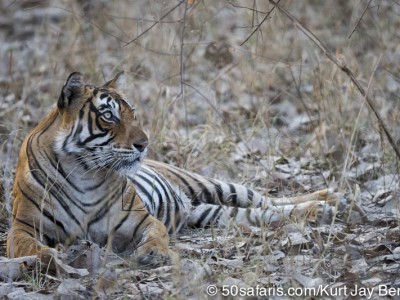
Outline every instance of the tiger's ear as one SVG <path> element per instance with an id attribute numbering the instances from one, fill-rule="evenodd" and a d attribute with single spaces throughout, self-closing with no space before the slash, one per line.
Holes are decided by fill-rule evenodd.
<path id="1" fill-rule="evenodd" d="M 73 100 L 83 95 L 85 91 L 85 85 L 83 81 L 83 75 L 78 72 L 74 72 L 69 75 L 69 76 L 64 86 L 63 87 L 57 103 L 57 105 L 59 109 L 63 109 L 70 106 Z"/>
<path id="2" fill-rule="evenodd" d="M 117 91 L 123 91 L 125 87 L 126 81 L 126 77 L 124 71 L 123 71 L 121 72 L 120 72 L 111 80 L 107 82 L 102 86 L 104 87 L 113 89 Z"/>

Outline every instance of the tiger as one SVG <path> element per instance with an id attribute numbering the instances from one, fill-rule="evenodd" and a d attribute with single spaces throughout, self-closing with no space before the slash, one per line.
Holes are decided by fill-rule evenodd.
<path id="1" fill-rule="evenodd" d="M 154 266 L 170 261 L 178 255 L 169 248 L 169 236 L 186 227 L 226 226 L 232 223 L 260 227 L 287 221 L 330 222 L 337 214 L 343 197 L 326 189 L 301 196 L 285 198 L 270 198 L 242 185 L 205 177 L 172 165 L 146 158 L 149 147 L 149 140 L 142 128 L 133 101 L 122 92 L 126 74 L 121 72 L 101 86 L 87 85 L 81 72 L 71 73 L 62 88 L 56 104 L 43 119 L 24 139 L 19 154 L 13 188 L 12 224 L 7 237 L 7 256 L 12 257 L 35 255 L 48 264 L 54 254 L 80 239 L 88 240 L 101 246 L 110 246 L 113 252 L 130 254 L 139 264 Z"/>

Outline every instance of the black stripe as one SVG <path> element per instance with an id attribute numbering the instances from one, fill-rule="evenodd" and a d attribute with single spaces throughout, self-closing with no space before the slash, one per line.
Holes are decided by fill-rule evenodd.
<path id="1" fill-rule="evenodd" d="M 73 136 L 74 132 L 73 128 L 72 128 L 69 133 L 64 140 L 63 144 L 62 149 L 64 152 L 69 153 L 67 150 L 67 146 L 68 142 L 72 136 Z M 79 123 L 78 126 L 80 125 Z"/>
<path id="2" fill-rule="evenodd" d="M 162 201 L 159 205 L 163 205 L 166 209 L 166 220 L 164 220 L 164 224 L 168 227 L 172 225 L 176 226 L 176 224 L 170 224 L 171 220 L 171 215 L 173 212 L 176 216 L 177 212 L 178 211 L 179 213 L 179 208 L 180 204 L 178 203 L 176 198 L 178 197 L 175 193 L 172 188 L 166 180 L 165 178 L 152 174 L 147 170 L 143 168 L 141 170 L 149 176 L 152 176 L 155 181 L 160 185 L 164 193 L 165 197 L 165 201 L 164 202 L 162 197 L 158 198 Z M 175 204 L 175 208 L 177 211 L 173 211 L 169 209 L 172 208 L 167 204 L 172 202 L 171 201 L 170 197 L 169 199 L 169 194 L 165 187 L 166 186 L 172 195 Z M 160 208 L 159 206 L 158 213 L 162 212 L 161 211 Z M 160 214 L 157 214 L 157 217 L 160 218 Z"/>
<path id="3" fill-rule="evenodd" d="M 182 188 L 187 188 L 190 194 L 191 195 L 187 195 L 190 199 L 191 197 L 192 203 L 195 207 L 199 205 L 203 202 L 199 200 L 198 197 L 193 189 L 186 180 L 181 175 L 181 174 L 170 169 L 168 169 L 168 170 L 181 180 L 183 184 Z"/>
<path id="4" fill-rule="evenodd" d="M 46 156 L 50 161 L 54 169 L 59 172 L 64 179 L 77 191 L 81 193 L 83 193 L 83 191 L 71 181 L 69 177 L 64 170 L 61 164 L 57 163 L 55 166 L 49 156 L 45 151 Z M 55 161 L 59 162 L 60 161 L 56 153 L 54 153 Z"/>
<path id="5" fill-rule="evenodd" d="M 215 200 L 213 196 L 205 185 L 197 178 L 188 172 L 185 172 L 184 174 L 192 179 L 200 186 L 201 194 L 204 200 L 203 202 L 211 204 L 218 204 L 220 203 L 215 203 Z"/>
<path id="6" fill-rule="evenodd" d="M 97 201 L 88 203 L 84 202 L 81 202 L 84 207 L 90 207 L 95 206 L 106 200 L 107 198 L 106 196 L 102 195 L 101 195 L 99 199 Z M 106 180 L 105 176 L 103 180 L 98 184 L 94 186 L 90 187 L 87 189 L 84 190 L 94 190 L 104 184 Z M 125 180 L 124 185 L 122 188 L 122 190 L 125 190 L 127 184 L 127 180 L 126 182 Z M 113 197 L 108 197 L 108 198 L 112 198 Z"/>
<path id="7" fill-rule="evenodd" d="M 90 111 L 89 113 L 90 121 L 90 132 L 92 135 L 92 118 L 90 114 L 91 111 L 92 112 L 94 113 L 96 117 L 95 116 L 95 121 L 94 121 L 98 130 L 102 132 L 107 132 L 107 129 L 103 128 L 100 123 L 99 120 L 100 119 L 99 117 L 100 113 L 98 109 L 96 108 L 92 102 L 91 101 L 89 108 Z M 100 107 L 103 106 L 102 104 Z"/>
<path id="8" fill-rule="evenodd" d="M 47 244 L 46 241 L 44 244 L 46 245 L 54 248 L 55 246 L 55 240 L 51 238 L 47 235 L 43 233 L 42 236 L 47 240 Z M 40 233 L 38 229 L 34 226 L 21 219 L 17 218 L 15 219 L 20 223 L 24 224 L 24 225 L 29 227 L 36 231 L 36 235 L 40 235 Z M 32 238 L 38 241 L 40 241 L 36 238 L 37 237 L 30 232 L 24 229 L 18 229 L 18 231 L 21 231 L 28 235 Z"/>
<path id="9" fill-rule="evenodd" d="M 85 186 L 85 191 L 92 191 L 97 189 L 102 186 L 105 182 L 106 181 L 106 177 L 103 177 L 101 181 L 97 184 L 92 186 L 86 187 Z"/>
<path id="10" fill-rule="evenodd" d="M 162 195 L 161 193 L 155 184 L 145 176 L 139 173 L 137 173 L 136 176 L 137 177 L 141 178 L 142 180 L 152 187 L 153 191 L 157 194 L 158 199 L 162 201 Z M 148 199 L 154 201 L 154 199 L 152 197 Z M 159 217 L 158 215 L 157 217 Z M 154 177 L 153 178 L 154 180 Z"/>
<path id="11" fill-rule="evenodd" d="M 215 223 L 215 221 L 217 218 L 217 216 L 222 209 L 222 206 L 220 206 L 216 208 L 214 212 L 209 221 L 210 225 L 211 224 Z"/>
<path id="12" fill-rule="evenodd" d="M 88 115 L 87 124 L 88 131 L 90 135 L 93 135 L 93 121 L 91 113 L 89 111 Z"/>
<path id="13" fill-rule="evenodd" d="M 168 228 L 170 226 L 171 218 L 171 213 L 174 213 L 169 209 L 171 208 L 169 204 L 171 201 L 167 192 L 163 184 L 156 175 L 152 174 L 146 170 L 142 169 L 147 175 L 152 177 L 161 187 L 163 190 L 165 198 L 165 202 L 161 194 L 157 188 L 157 190 L 159 198 L 159 206 L 158 211 L 157 218 L 163 221 L 163 222 Z M 165 221 L 163 217 L 163 216 L 165 215 Z M 162 209 L 159 208 L 162 206 Z M 154 203 L 154 198 L 153 201 Z"/>
<path id="14" fill-rule="evenodd" d="M 33 225 L 27 222 L 26 221 L 19 218 L 16 218 L 15 220 L 20 223 L 24 224 L 24 225 L 29 227 L 36 231 L 36 232 L 38 231 L 36 227 Z M 24 231 L 26 233 L 30 236 L 34 238 L 36 238 L 34 237 L 36 236 L 31 233 L 25 230 L 19 229 L 20 230 Z"/>
<path id="15" fill-rule="evenodd" d="M 251 203 L 253 203 L 253 199 L 254 193 L 251 189 L 247 189 L 247 197 L 250 202 L 251 200 Z"/>
<path id="16" fill-rule="evenodd" d="M 223 191 L 221 185 L 217 182 L 213 180 L 209 180 L 210 183 L 214 185 L 219 201 L 218 205 L 219 204 L 220 205 L 224 203 L 223 195 Z"/>
<path id="17" fill-rule="evenodd" d="M 95 119 L 95 123 L 98 130 L 102 132 L 104 132 L 108 129 L 103 128 L 100 123 L 99 121 L 100 119 L 98 115 L 97 115 Z"/>
<path id="18" fill-rule="evenodd" d="M 79 160 L 81 161 L 78 161 L 79 164 L 82 168 L 83 166 L 84 171 L 88 171 L 89 170 L 89 166 L 83 161 Z"/>
<path id="19" fill-rule="evenodd" d="M 181 226 L 182 217 L 181 213 L 181 209 L 185 208 L 182 200 L 181 197 L 177 194 L 169 183 L 164 177 L 160 176 L 161 179 L 164 183 L 168 189 L 172 196 L 174 201 L 174 206 L 175 210 L 173 212 L 171 209 L 171 214 L 174 213 L 174 218 L 175 224 L 173 224 L 174 229 L 173 231 L 175 232 L 177 228 Z"/>
<path id="20" fill-rule="evenodd" d="M 134 179 L 132 178 L 130 178 L 133 182 L 138 190 L 141 192 L 150 200 L 152 197 L 146 189 L 139 183 Z M 150 212 L 150 207 L 149 207 L 147 202 L 142 199 L 142 203 L 145 205 L 146 209 Z M 154 214 L 154 212 L 150 213 L 153 214 Z"/>
<path id="21" fill-rule="evenodd" d="M 103 218 L 110 210 L 110 208 L 117 202 L 113 200 L 118 198 L 119 191 L 115 191 L 110 197 L 104 197 L 100 198 L 97 202 L 106 201 L 106 202 L 101 208 L 97 210 L 95 217 L 90 220 L 87 227 L 88 229 L 87 231 L 89 232 L 89 228 L 95 223 L 103 219 Z M 112 200 L 106 200 L 107 198 Z"/>
<path id="22" fill-rule="evenodd" d="M 48 182 L 48 173 L 40 165 L 32 148 L 33 139 L 36 134 L 29 137 L 27 148 L 27 155 L 28 161 L 32 175 L 37 170 L 41 171 L 36 174 L 42 178 L 38 182 L 44 187 L 43 182 Z M 81 206 L 77 202 L 73 201 L 68 196 L 63 190 L 61 185 L 56 181 L 58 180 L 54 180 L 50 185 L 51 189 L 49 190 L 51 194 L 55 197 L 62 192 L 65 198 L 69 199 L 73 204 L 86 213 Z M 51 164 L 56 172 L 58 172 L 57 168 L 57 164 L 54 159 L 51 158 L 51 155 L 48 154 L 44 148 L 43 151 L 47 159 Z M 37 141 L 38 147 L 40 144 L 40 139 L 44 131 L 42 131 L 38 134 Z M 34 161 L 32 163 L 36 164 L 33 168 L 31 165 L 30 156 L 32 156 Z M 46 173 L 46 178 L 42 175 Z M 57 190 L 57 195 L 53 193 Z M 28 153 L 28 149 L 31 151 Z"/>
<path id="23" fill-rule="evenodd" d="M 93 134 L 88 137 L 83 141 L 79 140 L 77 144 L 79 146 L 84 146 L 88 143 L 98 138 L 100 138 L 105 137 L 108 133 L 108 131 L 105 132 L 104 132 L 97 134 Z"/>
<path id="24" fill-rule="evenodd" d="M 83 125 L 84 109 L 81 109 L 79 113 L 79 120 L 76 129 L 72 128 L 70 135 L 69 135 L 65 141 L 65 145 L 69 138 L 69 137 L 73 136 L 75 138 L 80 135 L 83 129 Z"/>
<path id="25" fill-rule="evenodd" d="M 164 183 L 168 189 L 172 196 L 174 203 L 174 208 L 176 209 L 170 211 L 170 214 L 174 213 L 174 218 L 175 224 L 171 224 L 176 228 L 178 223 L 179 225 L 181 221 L 181 207 L 183 207 L 182 199 L 176 194 L 174 190 L 169 183 L 164 177 L 160 176 L 161 179 Z M 167 218 L 168 224 L 171 222 L 171 217 Z M 170 198 L 168 198 L 168 201 L 170 201 Z"/>
<path id="26" fill-rule="evenodd" d="M 28 139 L 26 150 L 26 155 L 28 160 L 28 164 L 31 171 L 30 172 L 36 181 L 42 186 L 45 191 L 46 189 L 43 182 L 49 181 L 42 174 L 47 174 L 40 165 L 33 150 L 32 149 L 32 145 L 34 137 L 38 134 L 38 136 L 36 137 L 38 145 L 40 145 L 40 139 L 43 134 L 48 130 L 56 119 L 55 117 L 51 122 L 38 133 L 32 134 Z M 50 185 L 51 189 L 49 191 L 54 197 L 61 204 L 64 209 L 68 214 L 79 226 L 83 230 L 79 222 L 72 213 L 69 209 L 65 202 L 60 199 L 54 194 L 55 190 L 61 191 L 61 188 L 55 180 L 54 180 L 52 185 Z M 87 212 L 75 202 L 71 200 L 65 193 L 63 193 L 65 197 L 71 201 L 71 202 L 85 213 Z"/>
<path id="27" fill-rule="evenodd" d="M 94 122 L 97 128 L 100 132 L 107 132 L 107 129 L 102 127 L 99 121 L 100 119 L 100 113 L 98 109 L 94 106 L 93 102 L 91 102 L 89 108 L 89 121 L 90 131 L 88 131 L 92 134 L 93 131 L 92 130 L 93 124 L 92 117 L 90 113 L 91 112 L 92 112 L 96 115 L 95 116 Z M 102 106 L 101 104 L 100 108 Z"/>
<path id="28" fill-rule="evenodd" d="M 202 222 L 208 215 L 212 209 L 212 207 L 207 208 L 204 212 L 203 210 L 203 212 L 198 220 L 194 226 L 195 227 L 197 228 L 202 227 Z"/>
<path id="29" fill-rule="evenodd" d="M 146 214 L 142 219 L 137 225 L 134 230 L 132 236 L 132 240 L 135 240 L 135 237 L 137 232 L 139 228 L 143 223 L 150 215 L 151 214 L 146 213 Z M 138 211 L 137 213 L 139 213 Z"/>
<path id="30" fill-rule="evenodd" d="M 33 150 L 31 149 L 32 145 L 32 140 L 35 135 L 29 137 L 27 145 L 27 155 L 29 167 L 31 171 L 30 173 L 39 185 L 41 185 L 44 190 L 47 190 L 43 182 L 47 182 L 49 180 L 42 175 L 49 172 L 45 172 L 38 162 Z M 55 181 L 50 186 L 49 192 L 54 198 L 54 199 L 58 201 L 65 211 L 71 218 L 79 226 L 82 231 L 84 231 L 80 223 L 70 209 L 63 199 L 58 197 L 58 193 L 62 193 L 65 198 L 67 199 L 78 208 L 86 214 L 88 213 L 79 205 L 74 201 L 69 198 L 67 194 L 64 193 L 59 185 Z"/>
<path id="31" fill-rule="evenodd" d="M 122 211 L 128 211 L 125 215 L 115 227 L 114 226 L 113 232 L 116 232 L 123 224 L 128 218 L 130 216 L 130 212 L 128 212 L 132 210 L 132 208 L 133 204 L 137 195 L 136 190 L 135 191 L 135 195 L 134 193 L 133 199 L 131 199 L 129 206 L 126 210 L 123 203 L 126 201 L 122 201 Z M 124 200 L 124 198 L 123 194 L 125 190 L 125 186 L 122 190 L 122 194 L 121 196 L 123 200 Z"/>
<path id="32" fill-rule="evenodd" d="M 115 227 L 114 226 L 113 232 L 115 232 L 123 225 L 130 215 L 130 214 L 128 211 L 125 215 Z M 131 210 L 132 208 L 132 204 L 128 209 Z M 133 201 L 132 202 L 133 204 Z"/>
<path id="33" fill-rule="evenodd" d="M 233 184 L 229 183 L 228 184 L 230 189 L 230 193 L 228 197 L 228 198 L 232 203 L 233 206 L 237 206 L 237 194 L 236 189 Z"/>
<path id="34" fill-rule="evenodd" d="M 106 141 L 99 144 L 96 144 L 97 147 L 105 146 L 109 144 L 110 142 L 114 140 L 114 137 L 113 136 L 111 137 L 107 140 Z"/>
<path id="35" fill-rule="evenodd" d="M 66 235 L 67 233 L 67 231 L 66 231 L 64 226 L 60 221 L 56 220 L 54 215 L 49 212 L 43 207 L 43 209 L 40 208 L 39 204 L 35 201 L 28 195 L 25 192 L 18 183 L 18 185 L 17 183 L 18 188 L 24 197 L 34 205 L 42 214 L 52 222 L 58 226 Z"/>

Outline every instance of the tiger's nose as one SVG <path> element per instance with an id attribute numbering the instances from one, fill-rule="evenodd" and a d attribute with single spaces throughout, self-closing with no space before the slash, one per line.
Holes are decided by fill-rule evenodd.
<path id="1" fill-rule="evenodd" d="M 136 148 L 139 152 L 143 152 L 146 148 L 148 145 L 148 141 L 144 139 L 142 140 L 141 140 L 133 144 L 134 148 Z"/>

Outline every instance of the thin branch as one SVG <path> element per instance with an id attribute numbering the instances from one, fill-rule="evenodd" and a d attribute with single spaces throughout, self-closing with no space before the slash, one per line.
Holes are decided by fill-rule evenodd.
<path id="1" fill-rule="evenodd" d="M 187 108 L 187 104 L 186 102 L 184 85 L 183 83 L 185 78 L 184 74 L 185 70 L 184 55 L 184 41 L 186 25 L 186 19 L 188 7 L 188 3 L 186 0 L 185 4 L 183 16 L 182 20 L 182 24 L 180 50 L 180 89 L 181 87 L 180 94 L 181 98 L 182 96 L 184 106 L 185 118 L 185 124 L 186 132 L 188 135 L 188 129 Z"/>
<path id="2" fill-rule="evenodd" d="M 181 38 L 180 45 L 180 81 L 181 89 L 180 94 L 184 95 L 183 94 L 183 90 L 184 74 L 185 69 L 184 60 L 184 38 L 186 26 L 186 18 L 187 14 L 188 6 L 187 2 L 186 2 L 183 15 L 182 22 Z"/>
<path id="3" fill-rule="evenodd" d="M 125 47 L 133 43 L 139 39 L 153 28 L 158 24 L 165 18 L 170 14 L 183 3 L 187 2 L 185 1 L 187 0 L 181 0 L 183 1 L 179 1 L 179 3 L 172 8 L 157 21 L 150 26 L 142 32 L 136 37 L 130 41 L 125 44 L 124 47 Z"/>
<path id="4" fill-rule="evenodd" d="M 257 11 L 257 7 L 256 0 L 253 0 L 253 7 L 252 22 L 252 26 L 254 26 L 256 22 L 255 21 L 256 19 L 258 24 L 259 22 L 258 13 L 255 11 Z M 259 30 L 260 34 L 261 40 L 263 39 L 262 31 L 261 30 L 261 26 Z M 256 44 L 258 44 L 258 35 L 257 38 Z M 256 48 L 257 50 L 257 47 Z"/>
<path id="5" fill-rule="evenodd" d="M 259 23 L 252 33 L 240 44 L 240 46 L 244 45 L 260 28 L 261 26 L 266 20 L 270 15 L 275 8 L 275 5 L 266 15 L 263 20 Z M 278 3 L 279 3 L 280 0 L 278 0 L 277 4 Z M 274 1 L 273 3 L 275 3 Z"/>
<path id="6" fill-rule="evenodd" d="M 228 1 L 229 4 L 234 7 L 237 8 L 245 9 L 256 12 L 257 13 L 264 14 L 268 14 L 268 12 L 264 12 L 257 10 L 253 8 L 248 7 L 235 4 L 231 1 Z"/>
<path id="7" fill-rule="evenodd" d="M 374 102 L 367 94 L 367 93 L 351 71 L 343 61 L 339 61 L 325 45 L 309 30 L 295 17 L 289 12 L 277 3 L 272 0 L 268 1 L 275 6 L 280 11 L 285 15 L 313 42 L 321 49 L 328 58 L 346 74 L 355 85 L 366 100 L 370 108 L 376 117 L 379 125 L 383 130 L 391 146 L 395 152 L 397 157 L 400 159 L 400 152 L 396 145 L 394 139 L 390 133 L 379 112 L 375 106 Z"/>
<path id="8" fill-rule="evenodd" d="M 224 124 L 229 126 L 233 133 L 234 132 L 235 132 L 228 121 L 225 117 L 211 101 L 198 89 L 194 86 L 188 82 L 184 81 L 183 84 L 189 87 L 195 91 L 197 93 L 204 99 L 206 100 L 206 101 L 210 106 L 217 114 L 221 119 L 223 123 Z"/>
<path id="9" fill-rule="evenodd" d="M 349 40 L 354 32 L 355 32 L 359 25 L 366 12 L 369 8 L 370 4 L 372 1 L 373 0 L 369 0 L 369 1 L 363 12 L 361 16 L 358 20 L 354 28 L 350 34 L 348 38 Z"/>

